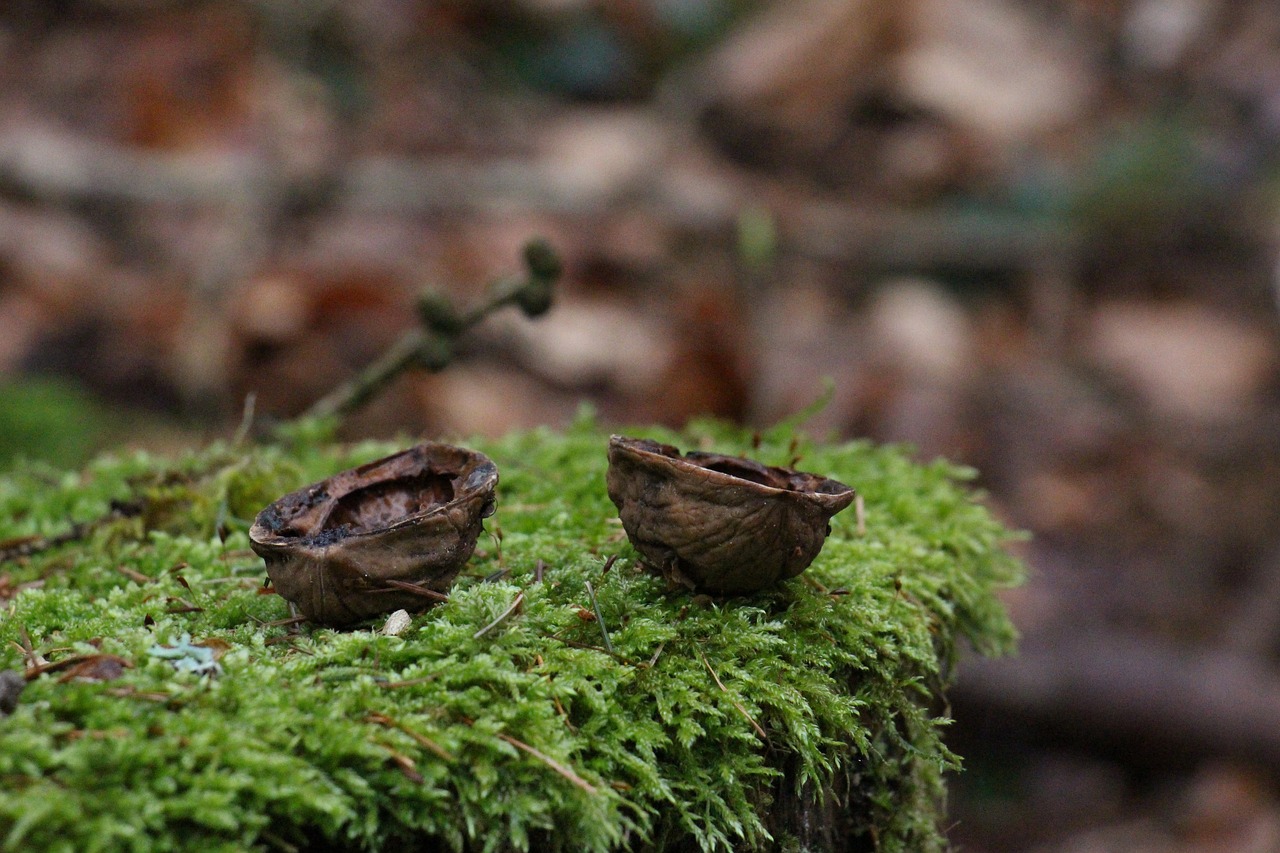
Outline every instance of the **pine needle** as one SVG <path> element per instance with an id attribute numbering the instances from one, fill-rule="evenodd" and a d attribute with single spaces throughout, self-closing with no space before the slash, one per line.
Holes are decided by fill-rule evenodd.
<path id="1" fill-rule="evenodd" d="M 497 737 L 526 752 L 546 764 L 563 777 L 589 794 L 594 795 L 598 792 L 596 788 L 569 768 L 532 746 L 504 733 L 498 733 Z"/>

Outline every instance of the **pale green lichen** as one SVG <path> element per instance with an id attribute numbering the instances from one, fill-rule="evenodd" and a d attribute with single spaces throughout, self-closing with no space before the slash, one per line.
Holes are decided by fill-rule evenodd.
<path id="1" fill-rule="evenodd" d="M 856 486 L 866 501 L 865 534 L 851 509 L 835 518 L 827 546 L 805 575 L 755 597 L 720 600 L 694 598 L 640 569 L 604 490 L 606 435 L 586 417 L 565 433 L 538 430 L 474 444 L 500 468 L 498 511 L 448 602 L 419 615 L 399 637 L 380 634 L 381 619 L 351 632 L 270 624 L 290 615 L 279 596 L 261 594 L 264 567 L 247 548 L 247 523 L 256 509 L 286 491 L 399 448 L 382 442 L 342 448 L 323 441 L 323 430 L 298 430 L 285 445 L 245 448 L 216 446 L 175 461 L 140 455 L 99 458 L 78 474 L 27 466 L 0 477 L 0 538 L 55 535 L 72 523 L 106 519 L 81 540 L 0 565 L 9 589 L 40 580 L 0 606 L 0 669 L 23 669 L 25 637 L 49 661 L 95 652 L 117 655 L 135 664 L 114 681 L 64 681 L 51 672 L 30 682 L 14 714 L 0 721 L 0 850 L 353 849 L 796 849 L 777 816 L 780 801 L 841 796 L 859 844 L 873 850 L 942 849 L 943 776 L 958 764 L 942 742 L 944 694 L 962 640 L 989 654 L 1010 650 L 1015 634 L 993 592 L 1020 580 L 1020 566 L 1000 548 L 1008 534 L 962 485 L 970 474 L 947 463 L 913 464 L 900 450 L 863 444 L 794 444 L 789 429 L 776 429 L 753 448 L 751 435 L 728 425 L 697 424 L 681 434 L 644 430 L 658 439 L 786 464 L 799 452 L 802 467 Z M 216 679 L 183 672 L 147 652 L 184 634 L 225 647 Z"/>

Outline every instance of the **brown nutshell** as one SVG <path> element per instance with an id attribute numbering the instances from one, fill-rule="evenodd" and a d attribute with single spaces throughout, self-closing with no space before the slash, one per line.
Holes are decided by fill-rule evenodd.
<path id="1" fill-rule="evenodd" d="M 631 543 L 642 556 L 669 579 L 699 591 L 723 594 L 752 593 L 799 574 L 816 558 L 830 530 L 828 521 L 853 501 L 856 493 L 847 485 L 813 474 L 765 465 L 745 458 L 693 451 L 683 455 L 676 447 L 649 440 L 613 436 L 609 441 L 607 487 Z"/>
<path id="2" fill-rule="evenodd" d="M 344 625 L 400 609 L 421 610 L 443 597 L 473 552 L 485 518 L 493 513 L 498 472 L 493 462 L 480 452 L 428 441 L 391 456 L 351 469 L 283 496 L 261 511 L 250 531 L 251 547 L 263 558 L 274 588 L 310 620 L 329 625 Z"/>

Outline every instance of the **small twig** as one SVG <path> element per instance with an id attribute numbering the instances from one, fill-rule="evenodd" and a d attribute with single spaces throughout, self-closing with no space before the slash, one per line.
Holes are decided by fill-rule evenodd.
<path id="1" fill-rule="evenodd" d="M 808 574 L 807 573 L 800 576 L 802 580 L 807 586 L 824 595 L 829 594 L 828 588 L 820 582 Z"/>
<path id="2" fill-rule="evenodd" d="M 571 647 L 598 652 L 609 656 L 621 663 L 629 666 L 634 665 L 632 661 L 617 653 L 604 648 L 603 647 L 571 640 L 554 634 L 547 634 L 546 637 Z"/>
<path id="3" fill-rule="evenodd" d="M 473 639 L 478 639 L 483 636 L 519 609 L 524 599 L 524 592 L 522 589 L 516 596 L 511 605 L 490 623 L 473 634 Z"/>
<path id="4" fill-rule="evenodd" d="M 117 571 L 129 579 L 139 584 L 151 583 L 154 579 L 149 576 L 123 565 L 118 565 Z"/>
<path id="5" fill-rule="evenodd" d="M 496 737 L 526 752 L 546 764 L 559 774 L 589 794 L 593 795 L 597 794 L 597 789 L 572 770 L 534 747 L 504 733 L 498 733 Z"/>
<path id="6" fill-rule="evenodd" d="M 370 712 L 365 718 L 365 722 L 381 725 L 396 729 L 406 734 L 420 745 L 447 761 L 455 760 L 453 755 L 429 737 L 420 733 L 384 714 L 376 712 Z"/>
<path id="7" fill-rule="evenodd" d="M 260 622 L 260 626 L 265 628 L 270 627 L 292 626 L 301 624 L 308 621 L 306 616 L 299 615 L 271 621 Z"/>
<path id="8" fill-rule="evenodd" d="M 416 762 L 411 758 L 401 753 L 389 744 L 377 739 L 370 740 L 388 752 L 391 761 L 410 781 L 420 784 L 426 780 L 416 769 Z"/>
<path id="9" fill-rule="evenodd" d="M 558 712 L 561 716 L 566 726 L 572 733 L 577 734 L 578 730 L 569 719 L 568 713 L 563 706 L 558 697 L 553 695 L 552 698 L 554 704 Z"/>
<path id="10" fill-rule="evenodd" d="M 705 655 L 701 649 L 696 649 L 708 672 L 712 675 L 713 679 L 721 691 L 727 692 L 727 689 L 714 670 L 709 663 L 709 662 Z"/>
<path id="11" fill-rule="evenodd" d="M 359 409 L 400 375 L 414 366 L 436 373 L 446 367 L 453 358 L 453 341 L 492 312 L 507 305 L 517 305 L 528 317 L 538 316 L 550 307 L 552 287 L 563 270 L 559 259 L 546 241 L 535 240 L 527 243 L 524 250 L 525 276 L 501 280 L 490 286 L 489 300 L 465 313 L 457 312 L 449 302 L 431 291 L 423 292 L 418 301 L 420 326 L 407 332 L 384 353 L 357 375 L 317 401 L 304 413 L 303 418 L 344 418 Z"/>
<path id="12" fill-rule="evenodd" d="M 855 493 L 854 502 L 857 531 L 859 536 L 866 536 L 866 521 L 865 504 L 864 499 L 861 493 Z"/>
<path id="13" fill-rule="evenodd" d="M 204 585 L 239 584 L 246 587 L 255 587 L 259 584 L 257 578 L 242 576 L 226 576 L 226 577 L 203 579 L 199 582 Z M 141 574 L 141 577 L 146 578 L 147 576 Z"/>
<path id="14" fill-rule="evenodd" d="M 37 536 L 24 537 L 4 543 L 0 543 L 0 563 L 9 562 L 85 538 L 97 524 L 96 522 L 74 523 L 70 529 L 59 534 L 47 537 Z M 114 517 L 114 511 L 110 517 Z"/>
<path id="15" fill-rule="evenodd" d="M 449 595 L 409 582 L 392 579 L 384 579 L 384 583 L 391 588 L 379 590 L 370 590 L 370 592 L 389 592 L 395 590 L 402 590 L 419 596 L 437 601 L 445 602 L 449 601 Z"/>
<path id="16" fill-rule="evenodd" d="M 419 328 L 408 332 L 398 340 L 382 355 L 351 380 L 341 385 L 315 403 L 305 412 L 304 417 L 314 418 L 341 417 L 352 413 L 360 408 L 409 367 L 419 363 L 430 369 L 433 363 L 424 358 L 429 345 L 441 343 Z"/>
<path id="17" fill-rule="evenodd" d="M 543 580 L 546 568 L 547 568 L 546 564 L 542 559 L 538 559 L 535 566 L 535 583 L 541 583 Z"/>
<path id="18" fill-rule="evenodd" d="M 651 669 L 655 666 L 661 654 L 665 647 L 666 641 L 662 641 L 648 663 L 648 668 Z"/>
<path id="19" fill-rule="evenodd" d="M 591 601 L 596 620 L 600 626 L 604 644 L 605 650 L 613 655 L 614 651 L 609 635 L 607 627 L 594 590 L 590 581 L 586 581 L 585 586 Z"/>
<path id="20" fill-rule="evenodd" d="M 418 678 L 405 680 L 380 682 L 380 686 L 389 689 L 396 689 L 422 685 L 433 682 L 440 677 L 440 673 L 434 673 Z"/>
<path id="21" fill-rule="evenodd" d="M 751 725 L 760 737 L 772 748 L 772 744 L 766 732 L 738 701 L 730 697 L 730 701 Z M 721 691 L 728 694 L 728 690 L 715 672 L 700 647 L 697 651 L 708 671 Z"/>
<path id="22" fill-rule="evenodd" d="M 27 536 L 0 542 L 0 564 L 10 562 L 85 538 L 101 525 L 123 518 L 139 515 L 142 509 L 123 504 L 114 503 L 106 514 L 90 521 L 74 523 L 67 531 L 51 536 Z"/>
<path id="23" fill-rule="evenodd" d="M 138 698 L 150 701 L 159 702 L 168 702 L 172 697 L 170 694 L 157 691 L 141 691 L 132 686 L 113 688 L 105 692 L 117 698 Z"/>
<path id="24" fill-rule="evenodd" d="M 1072 744 L 1124 744 L 1126 758 L 1144 760 L 1176 754 L 1197 760 L 1237 760 L 1263 768 L 1280 767 L 1280 726 L 1275 725 L 1280 704 L 1280 677 L 1273 662 L 1253 654 L 1202 645 L 1195 648 L 1131 631 L 1066 624 L 1027 632 L 1016 655 L 996 661 L 975 658 L 966 662 L 965 674 L 953 693 L 962 718 L 989 715 L 1016 725 L 1044 726 L 1071 732 Z"/>
<path id="25" fill-rule="evenodd" d="M 28 668 L 25 673 L 25 678 L 29 681 L 43 674 L 61 671 L 72 668 L 78 664 L 94 660 L 105 660 L 115 662 L 122 668 L 133 668 L 134 664 L 126 659 L 115 655 L 94 653 L 92 654 L 78 654 L 52 662 L 46 662 L 37 666 Z"/>
<path id="26" fill-rule="evenodd" d="M 165 599 L 171 606 L 167 607 L 165 612 L 169 614 L 196 613 L 204 612 L 205 608 L 194 604 L 181 597 L 173 596 Z"/>

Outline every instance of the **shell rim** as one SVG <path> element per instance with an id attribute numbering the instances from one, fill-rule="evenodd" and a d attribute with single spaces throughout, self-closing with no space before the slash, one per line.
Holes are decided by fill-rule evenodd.
<path id="1" fill-rule="evenodd" d="M 838 488 L 834 491 L 823 491 L 781 488 L 706 467 L 691 459 L 680 449 L 652 439 L 634 438 L 615 434 L 610 436 L 609 447 L 632 452 L 646 459 L 670 461 L 683 470 L 697 472 L 736 487 L 748 487 L 769 496 L 782 495 L 792 495 L 804 499 L 829 499 L 834 503 L 852 502 L 857 494 L 856 489 L 840 481 L 811 472 L 765 465 L 747 457 L 727 454 L 713 454 L 762 466 L 767 469 L 813 477 L 819 484 L 831 484 Z M 673 449 L 677 455 L 673 456 L 655 452 L 640 446 L 643 442 Z M 841 509 L 849 504 L 845 503 Z"/>
<path id="2" fill-rule="evenodd" d="M 443 512 L 452 506 L 481 494 L 495 492 L 499 477 L 497 466 L 486 454 L 469 448 L 427 441 L 363 464 L 339 471 L 319 481 L 302 486 L 277 498 L 258 512 L 248 533 L 251 543 L 274 550 L 304 549 L 311 550 L 324 550 L 337 544 L 376 535 L 420 523 L 426 518 Z M 436 504 L 425 510 L 405 516 L 387 525 L 371 530 L 349 532 L 320 544 L 315 541 L 330 535 L 325 531 L 304 535 L 283 535 L 271 531 L 261 520 L 263 515 L 291 495 L 311 489 L 344 474 L 381 465 L 419 449 L 430 447 L 444 447 L 462 451 L 475 465 L 465 476 L 461 492 L 448 501 Z M 332 495 L 326 500 L 337 500 Z"/>

